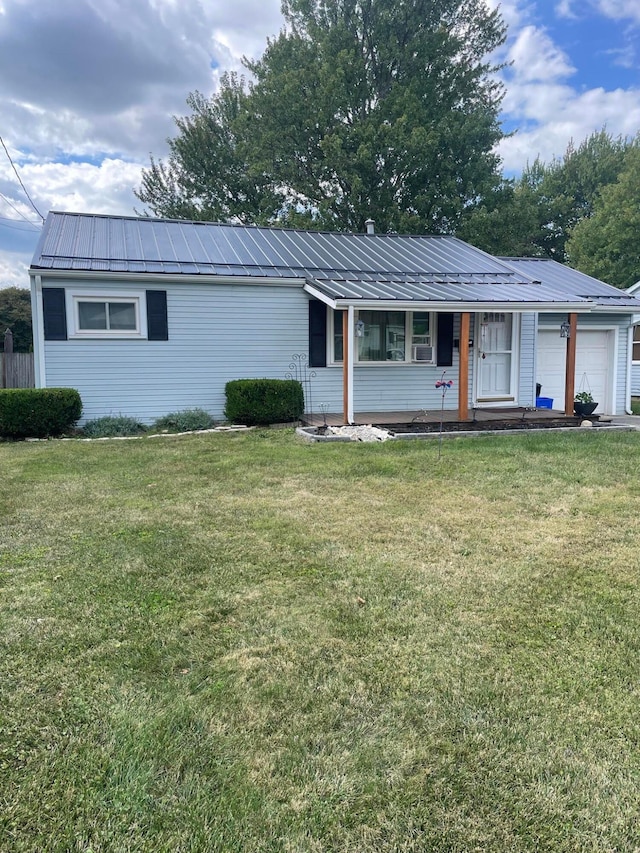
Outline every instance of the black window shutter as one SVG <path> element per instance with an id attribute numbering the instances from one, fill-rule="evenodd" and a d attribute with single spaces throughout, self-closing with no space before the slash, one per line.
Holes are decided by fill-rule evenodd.
<path id="1" fill-rule="evenodd" d="M 453 362 L 453 325 L 454 315 L 451 313 L 441 313 L 437 315 L 437 362 L 438 366 L 452 366 Z"/>
<path id="2" fill-rule="evenodd" d="M 327 323 L 327 310 L 326 305 L 318 300 L 309 300 L 309 363 L 311 367 L 326 367 L 326 345 Z"/>
<path id="3" fill-rule="evenodd" d="M 67 340 L 66 304 L 65 303 L 65 289 L 56 287 L 43 287 L 42 292 L 43 308 L 44 336 L 45 340 Z"/>
<path id="4" fill-rule="evenodd" d="M 147 316 L 147 338 L 151 341 L 164 341 L 168 340 L 167 302 L 167 295 L 166 291 L 160 290 L 146 290 Z"/>

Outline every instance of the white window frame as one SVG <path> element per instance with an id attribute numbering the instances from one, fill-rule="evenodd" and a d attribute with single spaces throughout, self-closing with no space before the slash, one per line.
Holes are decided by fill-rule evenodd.
<path id="1" fill-rule="evenodd" d="M 369 367 L 418 365 L 428 367 L 437 366 L 437 312 L 429 311 L 422 309 L 414 311 L 401 309 L 386 308 L 379 313 L 397 311 L 405 315 L 405 360 L 360 361 L 358 357 L 357 340 L 354 335 L 356 350 L 354 354 L 354 364 L 361 367 Z M 429 361 L 419 360 L 412 360 L 413 344 L 413 313 L 429 314 L 429 322 L 431 345 L 433 349 L 433 359 Z M 327 363 L 341 367 L 344 361 L 335 359 L 335 324 L 336 312 L 328 307 L 329 315 L 329 321 L 327 325 L 328 359 Z M 354 314 L 356 324 L 359 319 L 359 313 L 357 309 Z M 338 311 L 347 310 L 346 309 L 337 309 Z M 364 309 L 368 311 L 377 309 Z"/>
<path id="2" fill-rule="evenodd" d="M 105 291 L 66 289 L 66 302 L 68 326 L 68 339 L 147 339 L 146 296 L 144 291 Z M 79 305 L 83 302 L 106 303 L 122 303 L 133 304 L 135 312 L 136 324 L 135 330 L 86 330 L 80 328 L 79 317 Z"/>

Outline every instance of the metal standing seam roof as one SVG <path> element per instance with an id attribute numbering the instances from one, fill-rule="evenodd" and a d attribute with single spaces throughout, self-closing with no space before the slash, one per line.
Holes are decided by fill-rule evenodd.
<path id="1" fill-rule="evenodd" d="M 529 281 L 529 277 L 513 271 L 500 261 L 453 237 L 347 234 L 335 232 L 317 232 L 200 222 L 53 212 L 47 218 L 32 264 L 32 269 L 54 269 L 143 272 L 150 271 L 171 274 L 195 274 L 292 277 L 355 278 L 368 274 L 386 278 L 408 275 L 496 276 L 515 281 Z"/>
<path id="2" fill-rule="evenodd" d="M 622 292 L 554 262 L 535 259 L 495 258 L 451 236 L 418 236 L 378 235 L 304 231 L 217 223 L 57 212 L 48 215 L 30 270 L 149 274 L 164 276 L 231 276 L 306 280 L 332 299 L 524 303 L 551 303 L 604 304 L 622 306 L 619 296 Z M 640 301 L 626 295 L 627 302 L 640 311 Z"/>
<path id="3" fill-rule="evenodd" d="M 640 299 L 633 298 L 627 291 L 616 288 L 570 267 L 547 258 L 505 258 L 499 258 L 513 268 L 541 281 L 545 287 L 553 290 L 559 298 L 573 301 L 579 298 L 602 307 L 628 307 L 640 312 Z"/>

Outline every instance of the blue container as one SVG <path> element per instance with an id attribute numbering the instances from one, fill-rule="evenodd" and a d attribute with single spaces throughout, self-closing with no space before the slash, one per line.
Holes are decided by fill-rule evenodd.
<path id="1" fill-rule="evenodd" d="M 553 398 L 543 397 L 536 397 L 536 408 L 553 409 Z"/>

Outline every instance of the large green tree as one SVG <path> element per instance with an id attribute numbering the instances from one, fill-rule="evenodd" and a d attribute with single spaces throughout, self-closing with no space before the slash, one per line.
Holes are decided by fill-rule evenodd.
<path id="1" fill-rule="evenodd" d="M 361 231 L 367 218 L 374 218 L 380 231 L 453 232 L 500 183 L 495 145 L 502 137 L 498 116 L 503 92 L 490 57 L 506 36 L 500 12 L 488 10 L 485 0 L 283 0 L 286 29 L 270 42 L 261 59 L 246 62 L 251 82 L 228 75 L 211 99 L 196 93 L 188 101 L 193 114 L 177 120 L 178 135 L 170 140 L 169 162 L 152 161 L 136 194 L 157 215 L 284 224 Z"/>
<path id="2" fill-rule="evenodd" d="M 636 147 L 628 151 L 624 160 L 624 167 L 616 182 L 603 187 L 595 203 L 593 214 L 576 225 L 567 246 L 570 263 L 581 271 L 621 288 L 626 288 L 640 280 L 640 148 Z"/>
<path id="3" fill-rule="evenodd" d="M 0 350 L 3 349 L 4 336 L 6 329 L 11 329 L 13 336 L 13 346 L 14 352 L 28 352 L 32 350 L 32 327 L 30 290 L 16 287 L 0 288 Z"/>
<path id="4" fill-rule="evenodd" d="M 536 256 L 552 258 L 561 262 L 568 261 L 567 243 L 576 225 L 592 216 L 601 191 L 617 180 L 623 168 L 627 151 L 638 148 L 639 139 L 614 138 L 605 128 L 590 135 L 576 147 L 570 143 L 563 157 L 547 164 L 537 158 L 532 165 L 527 165 L 517 180 L 505 183 L 499 194 L 488 197 L 464 225 L 460 235 L 474 244 L 493 253 L 514 256 Z"/>

